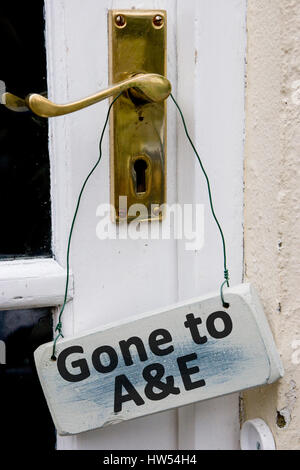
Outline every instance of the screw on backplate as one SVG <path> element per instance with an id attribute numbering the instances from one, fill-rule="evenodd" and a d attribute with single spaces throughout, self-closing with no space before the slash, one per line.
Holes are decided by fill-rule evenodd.
<path id="1" fill-rule="evenodd" d="M 124 27 L 126 25 L 126 21 L 124 16 L 122 15 L 117 15 L 115 18 L 115 22 L 118 27 Z"/>
<path id="2" fill-rule="evenodd" d="M 160 15 L 156 15 L 155 17 L 154 15 L 153 22 L 154 26 L 159 27 L 161 27 L 162 26 L 164 21 L 162 16 Z"/>
<path id="3" fill-rule="evenodd" d="M 160 214 L 161 208 L 158 206 L 156 206 L 152 208 L 152 212 L 154 216 L 158 216 Z"/>

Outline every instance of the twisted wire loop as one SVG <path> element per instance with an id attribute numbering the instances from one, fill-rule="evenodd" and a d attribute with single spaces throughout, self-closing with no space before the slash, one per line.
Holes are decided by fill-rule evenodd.
<path id="1" fill-rule="evenodd" d="M 227 268 L 226 245 L 224 235 L 222 229 L 218 220 L 215 213 L 213 203 L 211 190 L 210 183 L 208 176 L 205 170 L 200 157 L 194 145 L 187 129 L 187 126 L 182 112 L 177 102 L 172 94 L 170 94 L 171 98 L 173 101 L 180 115 L 183 125 L 186 136 L 197 158 L 200 165 L 202 171 L 206 180 L 208 192 L 210 207 L 212 215 L 216 223 L 219 230 L 221 236 L 223 249 L 224 269 L 224 281 L 221 285 L 220 289 L 220 293 L 222 302 L 224 308 L 229 308 L 230 304 L 224 301 L 223 289 L 226 283 L 229 288 L 229 272 Z"/>
<path id="2" fill-rule="evenodd" d="M 56 344 L 59 338 L 64 337 L 62 331 L 63 326 L 62 323 L 62 315 L 64 311 L 67 301 L 68 288 L 69 284 L 70 272 L 70 253 L 71 241 L 74 227 L 80 204 L 83 193 L 88 181 L 101 161 L 102 155 L 102 143 L 105 131 L 107 126 L 110 113 L 113 106 L 117 99 L 121 96 L 122 92 L 121 91 L 112 101 L 109 106 L 104 125 L 102 130 L 100 139 L 99 144 L 99 154 L 98 159 L 84 181 L 79 194 L 75 210 L 72 221 L 68 239 L 67 254 L 66 283 L 65 287 L 64 300 L 58 318 L 58 322 L 55 329 L 58 333 L 54 340 L 53 345 L 51 360 L 56 361 Z"/>
<path id="3" fill-rule="evenodd" d="M 224 300 L 223 287 L 224 289 L 225 283 L 229 288 L 229 274 L 228 269 L 225 269 L 224 272 L 224 279 L 225 279 L 221 286 L 220 291 L 221 298 L 222 302 L 224 308 L 229 308 L 230 304 Z"/>
<path id="4" fill-rule="evenodd" d="M 56 348 L 56 344 L 58 340 L 60 337 L 64 338 L 64 336 L 62 332 L 62 323 L 63 322 L 59 321 L 56 326 L 55 331 L 56 333 L 58 330 L 58 333 L 55 338 L 53 344 L 53 346 L 51 360 L 56 361 L 56 354 L 55 356 Z"/>

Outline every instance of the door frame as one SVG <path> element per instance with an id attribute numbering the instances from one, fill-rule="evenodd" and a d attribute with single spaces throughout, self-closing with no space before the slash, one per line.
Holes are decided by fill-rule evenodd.
<path id="1" fill-rule="evenodd" d="M 246 34 L 247 0 L 208 0 L 181 2 L 177 3 L 177 25 L 178 69 L 177 98 L 182 107 L 190 131 L 210 179 L 215 209 L 225 235 L 231 286 L 243 282 L 243 181 L 245 114 Z M 218 290 L 222 276 L 221 242 L 209 209 L 206 184 L 197 162 L 188 144 L 180 121 L 178 119 L 178 151 L 177 155 L 178 175 L 178 200 L 183 202 L 188 201 L 205 201 L 205 240 L 204 249 L 192 255 L 184 249 L 183 243 L 178 242 L 178 283 L 180 300 L 209 292 Z M 202 450 L 208 449 L 213 450 L 222 449 L 239 450 L 239 393 L 184 407 L 178 410 L 178 444 L 180 449 L 192 448 Z M 190 77 L 188 86 L 186 77 Z"/>

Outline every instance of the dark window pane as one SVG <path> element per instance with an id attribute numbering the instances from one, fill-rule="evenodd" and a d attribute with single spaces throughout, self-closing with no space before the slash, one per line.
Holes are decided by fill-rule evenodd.
<path id="1" fill-rule="evenodd" d="M 41 344 L 52 340 L 52 319 L 51 310 L 46 308 L 31 310 L 22 310 L 0 311 L 0 393 L 1 415 L 1 450 L 13 448 L 18 452 L 20 448 L 30 450 L 34 458 L 34 449 L 41 450 L 51 450 L 55 448 L 55 431 L 38 378 L 34 363 L 33 352 Z M 6 349 L 6 359 L 4 353 Z"/>
<path id="2" fill-rule="evenodd" d="M 50 178 L 48 150 L 48 123 L 46 119 L 39 118 L 29 112 L 23 113 L 17 113 L 9 110 L 0 105 L 0 211 L 1 215 L 0 236 L 0 258 L 13 258 L 19 256 L 51 256 L 51 249 Z M 46 92 L 47 88 L 46 79 L 46 64 L 44 30 L 43 1 L 39 0 L 22 2 L 15 0 L 2 1 L 0 11 L 0 42 L 1 46 L 0 79 L 6 84 L 6 91 L 13 93 L 23 98 L 30 92 Z"/>

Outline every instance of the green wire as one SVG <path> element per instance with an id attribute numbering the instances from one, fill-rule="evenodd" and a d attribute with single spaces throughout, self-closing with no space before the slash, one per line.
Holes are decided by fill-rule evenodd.
<path id="1" fill-rule="evenodd" d="M 58 318 L 58 322 L 55 329 L 58 333 L 54 339 L 51 359 L 56 362 L 56 344 L 59 338 L 64 337 L 62 331 L 62 315 L 64 311 L 67 300 L 69 281 L 69 277 L 70 265 L 69 261 L 70 257 L 70 250 L 72 235 L 81 200 L 85 188 L 88 181 L 100 162 L 102 157 L 102 143 L 105 131 L 107 126 L 110 113 L 113 105 L 123 92 L 121 92 L 111 103 L 109 107 L 100 139 L 99 146 L 99 155 L 98 159 L 84 181 L 79 194 L 69 233 L 67 248 L 67 272 L 64 299 Z M 202 171 L 205 177 L 207 184 L 211 212 L 219 230 L 221 236 L 223 248 L 224 268 L 224 279 L 225 279 L 220 288 L 220 292 L 222 303 L 224 308 L 228 308 L 229 304 L 224 301 L 223 288 L 226 283 L 229 288 L 229 273 L 227 268 L 226 249 L 225 240 L 222 229 L 215 213 L 213 203 L 209 179 L 203 165 L 199 155 L 194 145 L 188 132 L 185 120 L 182 112 L 178 104 L 171 93 L 171 98 L 179 111 L 187 138 L 191 145 L 200 165 Z"/>
<path id="2" fill-rule="evenodd" d="M 215 213 L 212 198 L 210 183 L 208 176 L 203 166 L 202 162 L 198 153 L 194 145 L 188 132 L 185 120 L 182 112 L 177 102 L 172 94 L 170 95 L 181 117 L 184 129 L 186 136 L 189 141 L 196 156 L 200 165 L 202 171 L 206 179 L 208 192 L 211 211 L 213 217 L 216 223 L 219 230 L 221 236 L 223 249 L 224 271 L 224 281 L 221 285 L 220 289 L 220 293 L 222 302 L 224 308 L 228 308 L 229 304 L 224 300 L 223 290 L 225 283 L 229 288 L 229 272 L 227 268 L 226 245 L 224 235 L 222 229 L 218 220 Z"/>
<path id="3" fill-rule="evenodd" d="M 99 145 L 99 155 L 98 159 L 89 173 L 86 178 L 81 188 L 78 198 L 77 202 L 76 207 L 72 221 L 68 239 L 67 252 L 67 272 L 65 289 L 64 300 L 58 318 L 58 322 L 54 331 L 58 333 L 54 340 L 52 354 L 51 359 L 55 361 L 57 356 L 55 354 L 56 350 L 56 344 L 59 338 L 64 337 L 62 331 L 62 323 L 61 319 L 64 311 L 67 300 L 68 289 L 69 283 L 69 274 L 70 268 L 69 264 L 70 252 L 71 241 L 74 227 L 80 204 L 83 192 L 89 179 L 99 164 L 101 160 L 102 156 L 102 143 L 105 131 L 107 126 L 110 113 L 112 107 L 115 102 L 120 96 L 122 92 L 114 98 L 109 107 L 106 117 L 103 129 L 101 135 Z"/>

